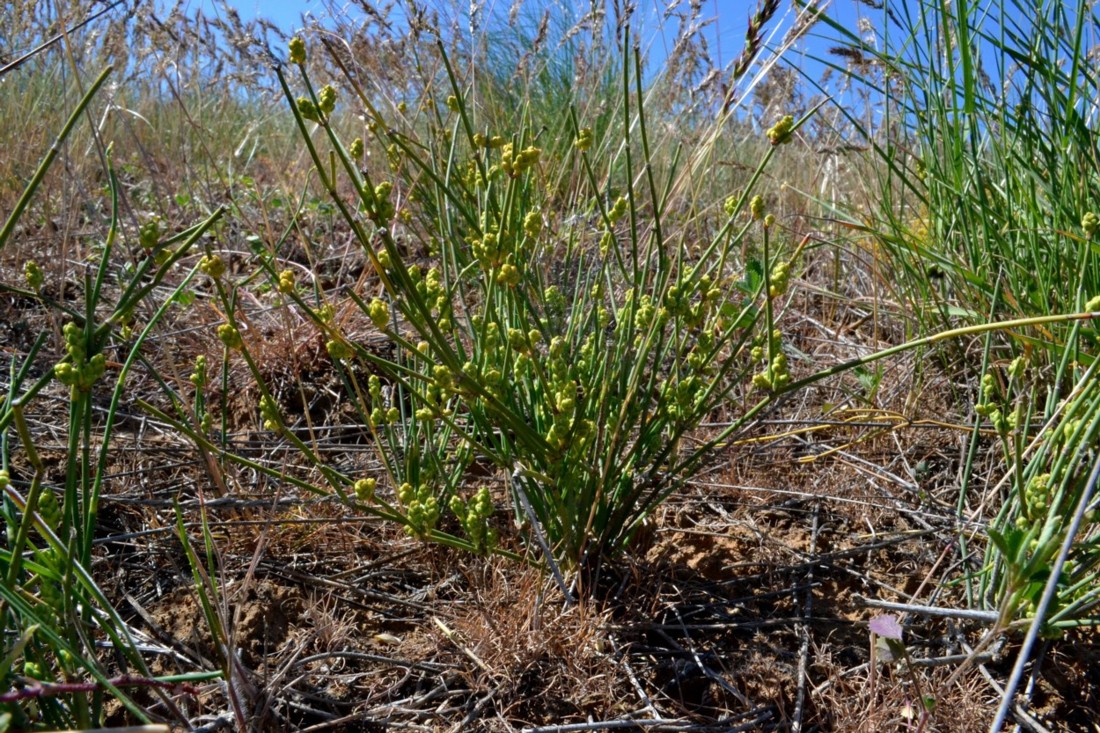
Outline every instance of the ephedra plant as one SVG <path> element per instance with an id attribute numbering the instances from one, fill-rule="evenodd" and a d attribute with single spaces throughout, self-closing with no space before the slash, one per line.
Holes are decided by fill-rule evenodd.
<path id="1" fill-rule="evenodd" d="M 342 139 L 331 119 L 339 98 L 331 84 L 316 90 L 306 71 L 304 42 L 290 44 L 294 82 L 279 74 L 317 175 L 371 264 L 379 286 L 376 294 L 348 296 L 394 347 L 385 357 L 341 332 L 330 304 L 319 305 L 291 271 L 270 267 L 271 287 L 325 331 L 329 356 L 338 364 L 385 469 L 380 475 L 350 476 L 329 467 L 285 424 L 274 399 L 265 392 L 259 406 L 266 427 L 297 446 L 327 480 L 311 490 L 336 494 L 360 509 L 399 522 L 409 534 L 481 553 L 499 550 L 491 518 L 504 504 L 555 568 L 587 571 L 625 551 L 648 517 L 728 436 L 693 439 L 701 422 L 747 386 L 760 400 L 727 434 L 744 424 L 790 381 L 780 333 L 772 328 L 790 276 L 792 252 L 781 258 L 773 241 L 774 221 L 754 189 L 778 146 L 790 140 L 799 123 L 787 116 L 767 133 L 771 144 L 747 184 L 723 203 L 721 225 L 710 240 L 699 245 L 667 211 L 677 175 L 694 160 L 657 164 L 647 124 L 638 56 L 623 66 L 617 102 L 621 139 L 600 141 L 575 111 L 567 109 L 572 133 L 561 157 L 545 156 L 532 124 L 512 131 L 480 130 L 471 89 L 462 89 L 444 51 L 438 49 L 451 92 L 422 114 L 439 122 L 420 133 L 380 114 L 349 73 L 341 85 L 368 113 L 368 126 L 387 155 L 389 167 L 364 166 L 364 141 Z M 231 317 L 218 334 L 249 363 L 248 346 Z M 489 463 L 498 470 L 498 485 L 471 480 L 474 462 Z M 231 312 L 232 288 L 218 268 L 209 268 Z M 357 377 L 356 362 L 369 362 L 382 376 Z M 740 255 L 751 243 L 757 259 L 747 270 Z M 414 237 L 428 258 L 410 256 Z"/>
<path id="2" fill-rule="evenodd" d="M 620 122 L 598 138 L 575 109 L 568 109 L 573 139 L 563 155 L 547 155 L 530 120 L 511 131 L 487 129 L 479 116 L 476 87 L 464 88 L 441 46 L 435 52 L 450 92 L 420 100 L 420 127 L 408 123 L 403 102 L 390 117 L 378 110 L 351 72 L 335 85 L 314 86 L 306 69 L 305 43 L 296 38 L 290 46 L 291 79 L 282 68 L 278 75 L 317 176 L 372 268 L 376 291 L 347 296 L 393 347 L 383 354 L 343 332 L 334 307 L 288 269 L 266 263 L 272 290 L 320 329 L 383 470 L 359 476 L 327 464 L 285 419 L 265 385 L 234 313 L 235 286 L 213 259 L 207 264 L 228 318 L 218 331 L 228 350 L 240 353 L 262 387 L 258 406 L 265 428 L 296 449 L 324 480 L 315 484 L 247 459 L 180 425 L 208 448 L 321 495 L 334 495 L 360 511 L 402 524 L 408 534 L 477 553 L 502 552 L 497 531 L 506 512 L 557 575 L 582 579 L 629 548 L 649 516 L 722 446 L 781 396 L 851 368 L 940 340 L 1002 327 L 996 323 L 943 332 L 794 379 L 777 317 L 788 301 L 791 274 L 806 242 L 784 249 L 757 186 L 779 146 L 791 140 L 803 120 L 784 117 L 767 132 L 768 148 L 746 183 L 720 205 L 721 219 L 706 242 L 693 239 L 673 198 L 682 170 L 706 170 L 709 147 L 655 158 L 637 52 L 625 54 L 616 101 Z M 360 105 L 373 141 L 346 140 L 333 120 L 338 104 Z M 719 409 L 735 415 L 719 432 L 700 433 L 700 424 Z M 368 145 L 385 152 L 383 164 L 364 154 Z M 1049 316 L 1046 323 L 1084 316 Z M 363 378 L 363 363 L 377 373 Z"/>

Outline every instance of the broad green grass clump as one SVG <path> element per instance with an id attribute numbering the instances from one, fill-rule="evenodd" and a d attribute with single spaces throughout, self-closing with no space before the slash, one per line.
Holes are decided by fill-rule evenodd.
<path id="1" fill-rule="evenodd" d="M 116 416 L 130 371 L 142 353 L 143 343 L 197 272 L 193 268 L 135 333 L 134 313 L 179 265 L 195 244 L 225 212 L 218 210 L 203 223 L 172 235 L 163 235 L 153 223 L 142 228 L 142 252 L 127 272 L 113 271 L 120 225 L 119 184 L 107 154 L 111 220 L 96 261 L 85 268 L 81 309 L 58 305 L 57 311 L 63 320 L 63 358 L 37 378 L 32 377 L 46 341 L 46 331 L 37 338 L 21 362 L 11 361 L 11 378 L 0 408 L 0 489 L 3 493 L 0 514 L 7 542 L 0 551 L 3 574 L 0 603 L 6 629 L 16 632 L 7 638 L 0 666 L 0 680 L 11 689 L 0 713 L 0 729 L 96 727 L 102 722 L 107 692 L 139 720 L 150 721 L 143 708 L 132 701 L 125 688 L 137 685 L 168 689 L 172 684 L 154 679 L 128 627 L 91 573 L 93 544 Z M 58 494 L 45 481 L 45 468 L 28 423 L 27 408 L 55 380 L 67 389 L 68 399 L 64 484 Z M 4 250 L 56 155 L 57 144 L 44 157 L 35 175 L 0 229 L 0 251 Z M 103 421 L 94 419 L 93 391 L 106 379 L 108 353 L 122 356 Z M 10 292 L 41 299 L 44 276 L 40 265 L 31 258 L 24 263 L 25 289 L 7 287 Z M 109 77 L 110 67 L 101 73 L 58 134 L 58 143 L 64 142 L 79 117 Z M 109 673 L 96 654 L 92 639 L 107 639 L 117 652 L 115 672 Z M 15 484 L 10 468 L 14 462 L 32 471 L 29 484 Z M 49 686 L 74 679 L 82 682 L 53 690 Z"/>
<path id="2" fill-rule="evenodd" d="M 1097 217 L 1100 212 L 1100 152 L 1096 146 L 1098 74 L 1094 59 L 1097 20 L 1089 3 L 1027 4 L 1002 0 L 988 7 L 973 3 L 888 4 L 883 10 L 881 33 L 863 39 L 834 23 L 834 29 L 849 40 L 849 73 L 874 90 L 883 123 L 878 130 L 863 128 L 881 163 L 870 216 L 894 275 L 893 293 L 922 332 L 958 323 L 988 323 L 999 318 L 1047 317 L 1077 312 L 1093 314 L 1085 320 L 1013 329 L 986 339 L 980 362 L 965 367 L 973 386 L 974 429 L 957 506 L 960 518 L 976 516 L 982 506 L 996 507 L 984 563 L 968 577 L 968 598 L 975 607 L 999 609 L 1000 621 L 986 639 L 995 638 L 1008 624 L 1030 627 L 1017 671 L 1021 671 L 1037 634 L 1055 638 L 1067 629 L 1094 622 L 1100 598 L 1096 495 L 1100 438 L 1097 365 L 1100 270 Z M 983 435 L 991 436 L 1001 452 L 1003 481 L 989 488 L 978 485 L 971 467 Z M 999 718 L 1003 721 L 1019 678 L 1017 673 L 1005 695 Z"/>

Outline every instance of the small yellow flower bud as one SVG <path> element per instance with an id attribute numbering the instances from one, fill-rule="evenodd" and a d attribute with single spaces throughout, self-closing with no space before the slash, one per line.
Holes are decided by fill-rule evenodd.
<path id="1" fill-rule="evenodd" d="M 1081 222 L 1082 229 L 1090 239 L 1094 237 L 1098 230 L 1100 230 L 1100 216 L 1093 212 L 1089 212 L 1083 215 Z"/>
<path id="2" fill-rule="evenodd" d="M 583 152 L 589 150 L 593 144 L 594 138 L 591 128 L 586 127 L 580 129 L 574 143 L 577 149 Z"/>
<path id="3" fill-rule="evenodd" d="M 160 233 L 160 222 L 159 217 L 154 217 L 140 226 L 139 233 L 139 240 L 142 247 L 146 250 L 150 250 L 154 248 L 159 241 Z"/>
<path id="4" fill-rule="evenodd" d="M 358 479 L 354 485 L 354 492 L 358 500 L 362 502 L 369 502 L 373 501 L 374 496 L 377 483 L 376 479 L 372 478 Z"/>
<path id="5" fill-rule="evenodd" d="M 337 360 L 348 360 L 354 357 L 354 349 L 349 345 L 343 341 L 338 339 L 334 339 L 326 342 L 326 350 L 332 359 Z"/>
<path id="6" fill-rule="evenodd" d="M 330 85 L 326 85 L 319 90 L 317 96 L 318 102 L 317 106 L 319 110 L 327 116 L 334 111 L 337 94 L 335 89 Z"/>
<path id="7" fill-rule="evenodd" d="M 297 99 L 296 104 L 299 113 L 304 119 L 316 122 L 320 122 L 320 112 L 317 106 L 309 98 L 302 96 Z"/>
<path id="8" fill-rule="evenodd" d="M 519 270 L 513 264 L 504 264 L 497 275 L 496 282 L 501 285 L 512 287 L 520 283 L 521 277 Z"/>
<path id="9" fill-rule="evenodd" d="M 613 206 L 608 213 L 608 218 L 611 223 L 615 223 L 624 216 L 627 210 L 628 204 L 626 197 L 620 196 L 615 202 Z"/>
<path id="10" fill-rule="evenodd" d="M 305 42 L 301 37 L 295 36 L 288 42 L 289 58 L 289 63 L 301 65 L 305 63 L 306 59 L 306 53 Z"/>
<path id="11" fill-rule="evenodd" d="M 29 287 L 36 292 L 42 287 L 44 280 L 44 275 L 41 269 L 34 260 L 28 260 L 24 266 L 24 276 Z"/>
<path id="12" fill-rule="evenodd" d="M 381 330 L 384 330 L 388 324 L 390 316 L 388 307 L 386 303 L 380 299 L 376 298 L 372 300 L 369 306 L 368 314 L 375 326 Z"/>
<path id="13" fill-rule="evenodd" d="M 534 239 L 538 237 L 541 232 L 543 224 L 542 217 L 540 213 L 536 211 L 532 211 L 527 214 L 524 220 L 523 228 L 528 237 Z"/>
<path id="14" fill-rule="evenodd" d="M 243 342 L 239 331 L 235 327 L 228 323 L 223 323 L 218 326 L 216 330 L 217 336 L 228 349 L 238 349 L 242 347 Z"/>
<path id="15" fill-rule="evenodd" d="M 204 256 L 200 261 L 199 268 L 203 273 L 216 280 L 221 278 L 224 273 L 226 268 L 224 262 L 217 254 Z"/>
<path id="16" fill-rule="evenodd" d="M 278 292 L 285 295 L 294 292 L 295 287 L 294 274 L 290 269 L 280 272 L 277 287 Z"/>
<path id="17" fill-rule="evenodd" d="M 789 143 L 791 138 L 794 127 L 794 118 L 790 115 L 786 115 L 771 128 L 766 133 L 770 143 L 774 146 Z"/>
<path id="18" fill-rule="evenodd" d="M 765 201 L 761 195 L 755 195 L 750 202 L 750 212 L 753 220 L 757 221 L 763 218 L 765 211 Z"/>

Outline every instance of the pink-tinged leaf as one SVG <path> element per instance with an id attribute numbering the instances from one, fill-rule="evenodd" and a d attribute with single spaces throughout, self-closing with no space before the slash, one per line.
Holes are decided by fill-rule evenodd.
<path id="1" fill-rule="evenodd" d="M 903 631 L 896 615 L 889 614 L 877 616 L 869 621 L 869 626 L 871 631 L 876 634 L 887 639 L 902 640 Z"/>

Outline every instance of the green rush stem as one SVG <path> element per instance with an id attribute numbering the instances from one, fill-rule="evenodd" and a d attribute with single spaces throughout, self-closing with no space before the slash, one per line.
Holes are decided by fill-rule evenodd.
<path id="1" fill-rule="evenodd" d="M 1054 323 L 1068 323 L 1087 320 L 1100 319 L 1100 312 L 1081 312 L 1068 314 L 1055 314 L 973 325 L 948 330 L 917 339 L 862 357 L 851 360 L 820 371 L 803 379 L 793 382 L 779 392 L 779 394 L 796 391 L 830 376 L 916 348 L 963 336 L 980 334 L 992 331 L 1007 330 Z"/>
<path id="2" fill-rule="evenodd" d="M 27 455 L 27 461 L 35 470 L 27 496 L 22 518 L 11 546 L 11 560 L 7 575 L 7 585 L 14 588 L 22 565 L 23 548 L 27 540 L 31 523 L 31 515 L 36 511 L 41 491 L 41 479 L 45 469 L 34 445 L 23 412 L 23 406 L 18 403 L 12 406 L 12 411 L 22 446 Z"/>
<path id="3" fill-rule="evenodd" d="M 963 336 L 1051 323 L 1061 323 L 1100 319 L 1100 312 L 1083 312 L 1068 314 L 1056 314 L 974 325 L 944 331 L 833 366 L 791 383 L 757 403 L 742 416 L 697 450 L 693 455 L 671 469 L 670 473 L 677 474 L 688 471 L 699 463 L 702 457 L 752 420 L 763 410 L 783 395 L 797 391 L 827 378 L 876 361 L 916 348 Z"/>
<path id="4" fill-rule="evenodd" d="M 766 330 L 765 339 L 767 346 L 767 364 L 765 373 L 770 381 L 775 379 L 772 367 L 775 356 L 775 344 L 773 339 L 774 321 L 773 299 L 771 293 L 771 283 L 770 279 L 771 269 L 769 246 L 770 244 L 769 227 L 763 225 L 763 240 L 762 247 L 763 251 L 764 289 Z"/>

